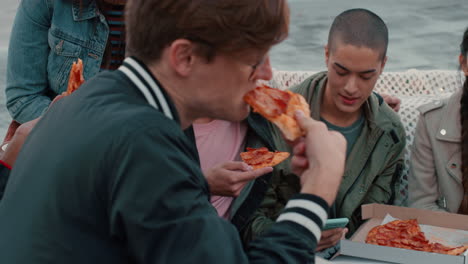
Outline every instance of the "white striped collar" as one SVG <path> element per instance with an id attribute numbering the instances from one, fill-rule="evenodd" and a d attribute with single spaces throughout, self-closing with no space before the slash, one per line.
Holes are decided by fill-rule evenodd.
<path id="1" fill-rule="evenodd" d="M 122 65 L 117 69 L 126 75 L 140 91 L 143 95 L 149 104 L 163 113 L 167 117 L 173 120 L 175 119 L 170 107 L 170 103 L 164 94 L 164 93 L 151 73 L 134 58 L 130 57 L 126 57 Z"/>

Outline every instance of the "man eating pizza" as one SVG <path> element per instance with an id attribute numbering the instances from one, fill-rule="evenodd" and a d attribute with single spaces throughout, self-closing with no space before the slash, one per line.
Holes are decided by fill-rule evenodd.
<path id="1" fill-rule="evenodd" d="M 360 210 L 361 204 L 374 203 L 392 204 L 396 194 L 396 185 L 400 179 L 403 163 L 403 152 L 405 144 L 405 135 L 403 126 L 397 114 L 386 104 L 381 96 L 373 92 L 374 87 L 385 66 L 388 41 L 387 27 L 380 17 L 366 9 L 352 9 L 344 12 L 336 17 L 330 29 L 328 43 L 325 47 L 325 58 L 327 71 L 315 74 L 290 90 L 303 95 L 310 106 L 311 117 L 325 123 L 328 129 L 340 132 L 347 140 L 347 154 L 345 174 L 337 198 L 330 211 L 331 218 L 349 218 L 350 222 L 348 228 L 339 228 L 323 231 L 317 251 L 336 245 L 344 234 L 352 235 L 362 222 Z M 272 184 L 260 208 L 250 222 L 250 229 L 245 239 L 251 239 L 267 230 L 273 221 L 277 217 L 287 200 L 300 190 L 299 178 L 291 174 L 272 179 Z M 292 164 L 299 167 L 308 165 L 306 160 L 292 158 Z M 277 145 L 284 144 L 283 139 L 278 137 Z"/>
<path id="2" fill-rule="evenodd" d="M 219 217 L 209 202 L 209 188 L 196 159 L 196 149 L 183 132 L 194 120 L 204 117 L 232 121 L 241 121 L 249 114 L 249 107 L 243 100 L 244 95 L 255 88 L 259 77 L 251 78 L 252 70 L 270 65 L 259 63 L 271 47 L 287 37 L 289 16 L 287 4 L 284 0 L 262 1 L 238 0 L 129 0 L 126 7 L 126 32 L 128 57 L 117 71 L 100 73 L 82 85 L 77 91 L 55 103 L 39 121 L 23 146 L 8 181 L 0 208 L 0 259 L 10 263 L 205 263 L 313 263 L 315 247 L 343 174 L 346 143 L 342 136 L 299 112 L 296 117 L 304 134 L 305 149 L 294 156 L 308 159 L 309 167 L 301 174 L 302 186 L 301 193 L 294 197 L 268 233 L 245 251 L 234 226 Z"/>

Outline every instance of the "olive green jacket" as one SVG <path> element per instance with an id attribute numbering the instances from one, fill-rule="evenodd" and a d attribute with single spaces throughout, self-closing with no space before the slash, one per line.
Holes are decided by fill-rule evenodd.
<path id="1" fill-rule="evenodd" d="M 352 235 L 362 223 L 360 205 L 371 203 L 392 204 L 397 194 L 398 186 L 403 166 L 403 153 L 406 142 L 404 128 L 398 116 L 383 100 L 380 96 L 374 93 L 369 98 L 363 106 L 366 119 L 361 133 L 347 158 L 344 176 L 335 201 L 336 215 L 331 214 L 330 217 L 346 217 L 350 219 L 348 236 Z M 270 227 L 283 208 L 289 198 L 300 190 L 299 178 L 286 169 L 271 178 L 270 187 L 260 207 L 251 219 L 250 230 L 245 230 L 242 237 L 247 241 L 262 233 Z M 307 101 L 311 106 L 311 117 L 320 121 L 320 109 L 323 93 L 326 86 L 327 76 L 326 72 L 321 72 L 310 77 L 300 84 L 290 89 L 304 96 Z M 275 131 L 274 136 L 277 146 L 286 145 L 279 131 Z"/>

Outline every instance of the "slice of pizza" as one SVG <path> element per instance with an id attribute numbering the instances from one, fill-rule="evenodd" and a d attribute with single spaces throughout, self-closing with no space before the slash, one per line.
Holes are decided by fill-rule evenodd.
<path id="1" fill-rule="evenodd" d="M 243 161 L 254 169 L 257 169 L 265 167 L 271 167 L 275 166 L 283 161 L 288 158 L 290 154 L 287 152 L 280 152 L 276 151 L 271 153 L 265 146 L 261 148 L 247 148 L 247 152 L 240 153 L 241 158 Z"/>
<path id="2" fill-rule="evenodd" d="M 382 246 L 386 246 L 429 252 L 452 255 L 458 255 L 464 253 L 468 247 L 468 246 L 451 247 L 443 245 L 439 243 L 432 243 L 426 239 L 425 235 L 421 230 L 419 225 L 416 219 L 411 219 L 409 220 L 396 220 L 383 225 L 376 226 L 370 230 L 366 238 L 366 243 L 378 245 Z"/>
<path id="3" fill-rule="evenodd" d="M 70 72 L 69 77 L 68 86 L 66 91 L 66 95 L 69 95 L 79 88 L 84 81 L 85 81 L 83 75 L 83 64 L 82 60 L 78 58 L 78 62 L 73 62 Z"/>
<path id="4" fill-rule="evenodd" d="M 310 109 L 308 104 L 300 94 L 294 93 L 288 90 L 284 91 L 272 88 L 265 85 L 262 85 L 247 93 L 244 97 L 244 101 L 251 105 L 254 111 L 259 113 L 268 120 L 278 126 L 282 133 L 284 134 L 285 138 L 292 141 L 303 135 L 304 133 L 299 126 L 295 118 L 295 110 L 302 110 L 306 116 L 310 116 Z"/>
<path id="5" fill-rule="evenodd" d="M 375 227 L 370 230 L 368 234 L 366 239 L 366 243 L 378 245 L 398 247 L 397 244 L 407 245 L 411 245 L 410 240 L 414 237 L 418 236 L 418 241 L 423 243 L 428 240 L 426 240 L 417 223 L 416 219 L 412 219 L 408 220 L 396 220 L 388 223 L 384 225 L 380 225 Z"/>

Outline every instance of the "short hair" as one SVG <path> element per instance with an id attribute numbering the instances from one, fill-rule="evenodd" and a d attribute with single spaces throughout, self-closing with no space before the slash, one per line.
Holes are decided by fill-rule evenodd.
<path id="1" fill-rule="evenodd" d="M 209 61 L 219 52 L 230 54 L 242 53 L 247 50 L 265 50 L 287 38 L 289 23 L 289 10 L 286 0 L 157 0 L 129 0 L 126 5 L 125 15 L 126 23 L 126 31 L 127 55 L 136 57 L 146 63 L 154 62 L 160 59 L 163 49 L 170 45 L 174 40 L 182 38 L 190 40 L 197 44 L 195 52 L 204 57 Z"/>
<path id="2" fill-rule="evenodd" d="M 382 52 L 381 53 L 381 59 L 385 58 L 388 44 L 388 30 L 386 25 L 380 17 L 371 11 L 364 9 L 359 8 L 355 9 L 351 9 L 343 12 L 336 17 L 333 22 L 329 32 L 328 41 L 329 48 L 333 50 L 338 43 L 351 45 L 359 47 L 365 47 Z"/>

